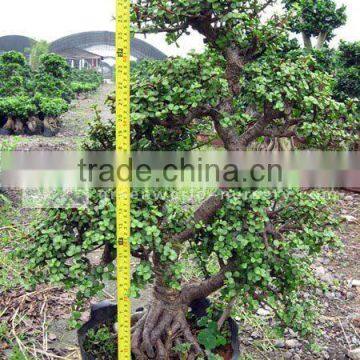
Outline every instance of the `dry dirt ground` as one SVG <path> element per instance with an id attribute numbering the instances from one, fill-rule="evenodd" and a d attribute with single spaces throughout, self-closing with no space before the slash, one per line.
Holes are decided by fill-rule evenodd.
<path id="1" fill-rule="evenodd" d="M 340 192 L 341 200 L 339 206 L 342 212 L 335 214 L 343 219 L 343 225 L 339 232 L 344 246 L 343 250 L 335 253 L 327 249 L 314 266 L 314 270 L 321 280 L 329 284 L 330 290 L 327 294 L 318 293 L 323 307 L 319 314 L 317 329 L 321 331 L 315 339 L 301 339 L 299 335 L 290 330 L 286 331 L 284 338 L 278 339 L 270 332 L 273 321 L 271 313 L 265 311 L 240 323 L 240 335 L 243 360 L 260 359 L 280 360 L 285 359 L 304 360 L 327 359 L 339 360 L 348 358 L 348 352 L 360 347 L 360 287 L 351 287 L 351 280 L 360 280 L 360 194 Z M 19 285 L 14 288 L 4 290 L 0 288 L 0 359 L 10 359 L 11 347 L 15 346 L 21 350 L 27 347 L 34 356 L 28 359 L 80 359 L 79 352 L 76 345 L 76 333 L 68 329 L 67 323 L 71 312 L 71 307 L 75 294 L 49 285 L 38 286 L 35 291 L 30 291 Z M 86 123 L 93 117 L 92 105 L 96 104 L 101 108 L 104 117 L 111 117 L 110 113 L 104 105 L 105 96 L 114 89 L 112 85 L 105 85 L 87 99 L 74 102 L 71 109 L 63 118 L 64 127 L 55 138 L 33 137 L 20 137 L 5 140 L 13 142 L 17 149 L 48 149 L 57 150 L 78 149 L 87 129 Z M 27 228 L 29 212 L 18 209 L 10 222 L 9 228 Z M 12 243 L 1 244 L 2 234 L 0 225 L 0 254 L 13 251 Z M 9 339 L 2 336 L 2 325 L 5 321 L 12 339 L 11 346 Z M 114 284 L 109 284 L 105 296 L 113 301 Z M 0 272 L 10 268 L 11 264 L 2 262 L 5 258 L 0 256 Z M 16 276 L 9 270 L 7 276 L 10 284 Z M 29 333 L 33 339 L 30 346 L 28 342 Z M 26 359 L 19 356 L 11 359 L 18 360 Z M 135 307 L 143 303 L 139 300 Z M 85 313 L 82 320 L 87 319 Z M 16 203 L 12 207 L 16 209 Z"/>

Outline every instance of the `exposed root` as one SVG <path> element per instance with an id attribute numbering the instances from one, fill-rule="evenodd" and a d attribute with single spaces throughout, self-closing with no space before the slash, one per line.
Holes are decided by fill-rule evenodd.
<path id="1" fill-rule="evenodd" d="M 132 315 L 131 320 L 131 325 L 132 327 L 136 325 L 140 319 L 144 316 L 144 312 L 142 311 L 140 312 L 138 312 Z"/>
<path id="2" fill-rule="evenodd" d="M 133 320 L 132 335 L 132 351 L 135 358 L 139 360 L 148 359 L 153 359 L 166 360 L 170 359 L 171 351 L 175 345 L 187 342 L 193 344 L 189 354 L 189 359 L 194 359 L 203 351 L 192 333 L 189 325 L 186 319 L 186 313 L 188 306 L 180 304 L 176 302 L 172 303 L 168 303 L 161 300 L 154 299 L 149 305 L 148 309 L 140 314 L 136 314 Z"/>

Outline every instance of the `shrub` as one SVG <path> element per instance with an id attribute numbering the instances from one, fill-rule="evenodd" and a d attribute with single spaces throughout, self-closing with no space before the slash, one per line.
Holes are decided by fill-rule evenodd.
<path id="1" fill-rule="evenodd" d="M 71 85 L 72 91 L 77 94 L 84 93 L 88 93 L 97 89 L 102 83 L 103 79 L 100 73 L 95 70 L 89 69 L 77 70 L 79 69 L 73 69 L 71 73 L 72 82 Z"/>
<path id="2" fill-rule="evenodd" d="M 12 96 L 24 94 L 26 92 L 27 84 L 30 79 L 30 69 L 26 63 L 25 57 L 20 53 L 13 51 L 0 55 L 0 96 Z"/>
<path id="3" fill-rule="evenodd" d="M 32 99 L 26 96 L 20 96 L 16 97 L 12 97 L 0 98 L 0 114 L 3 116 L 7 116 L 12 117 L 15 119 L 26 120 L 30 116 L 34 115 L 36 112 L 36 108 L 32 101 Z"/>
<path id="4" fill-rule="evenodd" d="M 38 100 L 38 105 L 39 113 L 41 117 L 58 117 L 62 114 L 68 111 L 69 107 L 68 103 L 64 100 L 60 98 L 54 98 L 40 97 Z"/>
<path id="5" fill-rule="evenodd" d="M 34 78 L 34 93 L 40 93 L 44 96 L 54 98 L 61 98 L 70 103 L 74 93 L 71 91 L 70 80 L 70 68 L 65 59 L 58 55 L 54 54 L 48 54 L 40 57 L 40 64 L 39 69 Z"/>
<path id="6" fill-rule="evenodd" d="M 98 88 L 98 85 L 93 83 L 74 82 L 71 83 L 71 88 L 73 92 L 77 94 L 84 93 L 88 93 L 94 91 Z"/>
<path id="7" fill-rule="evenodd" d="M 56 78 L 66 80 L 70 78 L 70 67 L 67 62 L 64 58 L 56 54 L 50 53 L 52 54 L 46 54 L 41 56 L 40 59 L 39 72 L 48 74 Z"/>
<path id="8" fill-rule="evenodd" d="M 71 76 L 73 82 L 83 83 L 87 83 L 96 84 L 97 86 L 101 85 L 101 84 L 103 80 L 102 76 L 98 71 L 91 69 L 84 69 L 80 70 L 78 69 L 72 69 Z"/>
<path id="9" fill-rule="evenodd" d="M 340 99 L 345 99 L 348 97 L 360 99 L 360 41 L 351 43 L 341 42 L 339 47 L 339 51 L 338 55 L 339 59 L 337 69 L 337 75 L 336 73 L 337 82 L 335 90 L 337 95 Z"/>

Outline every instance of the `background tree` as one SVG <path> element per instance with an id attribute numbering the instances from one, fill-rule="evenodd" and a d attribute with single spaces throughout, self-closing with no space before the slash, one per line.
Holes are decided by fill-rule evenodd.
<path id="1" fill-rule="evenodd" d="M 132 145 L 133 150 L 187 150 L 204 145 L 197 135 L 205 129 L 221 139 L 226 150 L 247 150 L 255 143 L 262 143 L 267 138 L 295 138 L 301 147 L 323 149 L 346 148 L 354 137 L 353 132 L 357 125 L 352 101 L 338 102 L 333 98 L 333 81 L 311 55 L 295 49 L 288 36 L 293 13 L 287 12 L 284 16 L 274 15 L 264 23 L 262 14 L 276 1 L 240 0 L 182 1 L 137 0 L 132 2 L 132 21 L 136 32 L 165 32 L 170 43 L 192 29 L 203 35 L 208 49 L 203 53 L 159 62 L 145 61 L 133 69 L 131 85 Z M 174 190 L 133 192 L 131 254 L 139 260 L 133 275 L 132 291 L 135 296 L 144 286 L 151 284 L 154 291 L 145 311 L 133 317 L 132 348 L 135 358 L 167 359 L 175 344 L 190 343 L 189 360 L 203 354 L 203 349 L 213 350 L 216 345 L 194 335 L 186 312 L 194 300 L 217 294 L 216 306 L 225 310 L 234 297 L 245 309 L 252 310 L 265 303 L 272 307 L 285 324 L 307 332 L 312 314 L 313 298 L 302 293 L 317 285 L 309 266 L 324 244 L 330 245 L 336 242 L 332 227 L 337 223 L 328 213 L 331 196 L 317 192 L 286 191 L 261 189 L 252 191 L 211 189 L 208 193 L 189 194 Z M 54 210 L 47 212 L 47 221 L 36 225 L 32 234 L 33 246 L 27 250 L 31 267 L 38 279 L 47 278 L 79 288 L 78 306 L 84 296 L 90 297 L 102 288 L 104 280 L 112 276 L 115 247 L 115 214 L 113 200 L 93 190 L 90 208 Z M 103 123 L 99 114 L 92 124 L 86 148 L 94 150 L 114 149 L 114 122 Z M 105 249 L 102 264 L 92 264 L 86 255 L 98 248 Z M 186 271 L 189 263 L 198 265 L 197 279 L 187 279 Z M 207 335 L 208 326 L 219 319 L 216 312 L 209 312 L 208 323 L 200 325 Z M 108 100 L 114 109 L 114 97 Z"/>
<path id="2" fill-rule="evenodd" d="M 316 38 L 315 48 L 320 49 L 333 38 L 335 34 L 334 31 L 338 28 L 346 23 L 346 7 L 344 6 L 337 7 L 336 1 L 332 0 L 284 0 L 285 7 L 288 9 L 296 9 L 298 15 L 291 20 L 291 30 L 302 35 L 305 47 L 309 50 L 313 48 L 312 37 Z"/>
<path id="3" fill-rule="evenodd" d="M 352 42 L 341 42 L 339 47 L 338 56 L 338 63 L 336 77 L 337 79 L 336 92 L 339 98 L 343 99 L 347 97 L 355 98 L 360 99 L 360 41 L 350 43 Z"/>
<path id="4" fill-rule="evenodd" d="M 48 42 L 44 40 L 41 40 L 33 43 L 32 47 L 28 50 L 29 56 L 29 61 L 30 65 L 33 70 L 38 70 L 41 63 L 40 59 L 42 55 L 45 55 L 49 53 L 49 47 L 50 47 Z"/>

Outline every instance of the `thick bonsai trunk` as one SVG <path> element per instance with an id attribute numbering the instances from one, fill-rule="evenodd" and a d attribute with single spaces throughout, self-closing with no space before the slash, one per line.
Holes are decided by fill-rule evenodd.
<path id="1" fill-rule="evenodd" d="M 24 134 L 24 125 L 22 121 L 18 119 L 16 119 L 15 124 L 15 126 L 14 131 L 15 135 L 20 135 Z"/>
<path id="2" fill-rule="evenodd" d="M 152 297 L 144 311 L 140 313 L 135 314 L 133 318 L 132 337 L 132 351 L 136 359 L 155 359 L 166 360 L 170 358 L 172 348 L 176 345 L 183 343 L 190 343 L 192 346 L 188 356 L 188 360 L 195 359 L 202 351 L 197 340 L 194 336 L 188 323 L 186 317 L 190 305 L 197 300 L 207 298 L 209 295 L 223 287 L 225 279 L 225 275 L 227 271 L 231 271 L 234 265 L 231 261 L 226 265 L 223 265 L 219 273 L 209 278 L 198 283 L 185 284 L 180 291 L 170 289 L 164 279 L 171 277 L 171 269 L 160 260 L 159 256 L 155 253 L 152 258 L 154 272 L 156 275 Z M 208 223 L 214 215 L 221 207 L 224 199 L 219 195 L 216 194 L 211 196 L 202 203 L 196 211 L 194 215 L 195 224 L 199 222 Z M 182 243 L 194 235 L 194 227 L 191 227 L 178 234 L 168 234 L 165 239 L 174 243 Z"/>
<path id="3" fill-rule="evenodd" d="M 39 118 L 35 117 L 31 117 L 26 124 L 30 135 L 40 135 L 43 131 L 43 124 L 41 120 Z"/>
<path id="4" fill-rule="evenodd" d="M 188 343 L 193 344 L 188 355 L 188 360 L 194 359 L 203 352 L 196 338 L 193 334 L 186 317 L 188 311 L 191 304 L 196 300 L 205 298 L 223 286 L 225 278 L 225 273 L 233 267 L 230 263 L 224 267 L 218 274 L 197 284 L 190 284 L 184 285 L 181 291 L 172 290 L 165 286 L 160 274 L 158 273 L 154 286 L 152 297 L 144 311 L 134 315 L 132 327 L 132 351 L 135 357 L 140 360 L 150 359 L 169 360 L 173 346 L 183 343 Z"/>
<path id="5" fill-rule="evenodd" d="M 44 131 L 43 135 L 46 137 L 52 137 L 56 135 L 58 133 L 59 129 L 58 121 L 56 118 L 52 117 L 46 117 L 44 120 Z"/>
<path id="6" fill-rule="evenodd" d="M 185 343 L 191 343 L 192 347 L 189 353 L 188 359 L 195 359 L 202 351 L 196 339 L 192 333 L 191 329 L 187 321 L 186 316 L 190 304 L 183 300 L 180 292 L 164 288 L 158 289 L 155 287 L 152 298 L 143 313 L 135 315 L 134 322 L 132 329 L 132 350 L 136 359 L 154 359 L 165 360 L 169 359 L 173 347 L 178 344 Z"/>
<path id="7" fill-rule="evenodd" d="M 3 135 L 11 135 L 13 132 L 15 128 L 15 122 L 12 117 L 8 117 L 6 122 L 5 124 L 0 131 L 0 134 Z"/>

